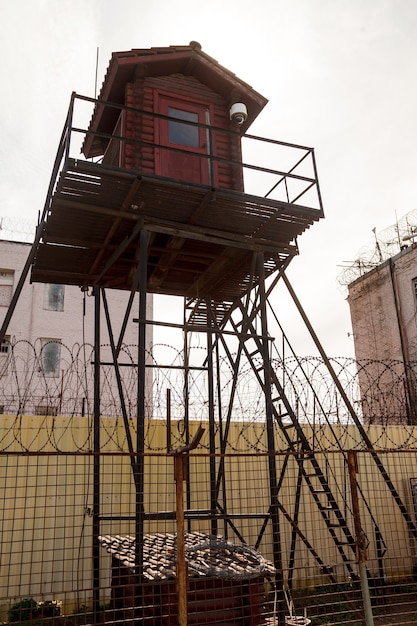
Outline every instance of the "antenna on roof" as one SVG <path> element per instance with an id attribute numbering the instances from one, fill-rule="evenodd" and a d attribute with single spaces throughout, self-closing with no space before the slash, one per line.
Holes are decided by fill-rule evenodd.
<path id="1" fill-rule="evenodd" d="M 372 230 L 372 233 L 373 231 L 375 237 L 376 247 L 378 254 L 380 262 L 384 261 L 383 260 L 383 258 L 380 246 L 376 233 L 376 228 L 375 226 Z"/>
<path id="2" fill-rule="evenodd" d="M 95 78 L 94 97 L 96 100 L 97 96 L 97 82 L 98 72 L 99 54 L 99 47 L 97 47 L 96 52 L 96 63 Z"/>

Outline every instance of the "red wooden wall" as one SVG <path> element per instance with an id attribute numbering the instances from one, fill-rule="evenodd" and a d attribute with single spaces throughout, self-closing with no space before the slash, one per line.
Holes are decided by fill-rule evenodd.
<path id="1" fill-rule="evenodd" d="M 208 109 L 210 117 L 210 125 L 225 130 L 213 130 L 212 139 L 211 154 L 220 160 L 212 160 L 212 176 L 210 182 L 215 187 L 243 191 L 243 175 L 241 166 L 225 162 L 234 161 L 241 164 L 240 135 L 227 132 L 229 130 L 235 130 L 229 119 L 229 107 L 223 98 L 194 77 L 180 74 L 158 77 L 142 77 L 138 71 L 132 82 L 126 84 L 124 105 L 151 113 L 162 113 L 158 109 L 162 96 L 171 96 L 184 101 L 203 105 Z M 139 142 L 123 142 L 118 163 L 111 164 L 149 174 L 161 174 L 160 157 L 161 150 L 156 146 L 162 139 L 159 132 L 161 121 L 153 116 L 124 110 L 121 134 Z M 187 180 L 186 172 L 183 180 Z M 110 158 L 114 160 L 114 154 Z"/>

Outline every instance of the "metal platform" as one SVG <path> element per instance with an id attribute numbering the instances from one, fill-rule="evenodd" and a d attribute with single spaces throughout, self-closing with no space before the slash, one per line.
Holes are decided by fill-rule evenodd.
<path id="1" fill-rule="evenodd" d="M 254 250 L 265 252 L 265 276 L 287 265 L 290 259 L 298 253 L 296 238 L 321 217 L 320 212 L 301 206 L 254 196 L 239 192 L 180 182 L 157 176 L 144 176 L 137 172 L 109 167 L 80 160 L 67 159 L 61 171 L 46 219 L 45 231 L 38 245 L 32 272 L 32 281 L 78 285 L 82 287 L 99 286 L 130 290 L 139 259 L 139 232 L 144 229 L 149 232 L 147 259 L 148 292 L 222 301 L 230 301 L 241 296 L 258 280 L 251 267 Z"/>

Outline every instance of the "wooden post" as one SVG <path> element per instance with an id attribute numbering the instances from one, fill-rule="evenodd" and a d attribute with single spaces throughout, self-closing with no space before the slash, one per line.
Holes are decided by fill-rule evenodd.
<path id="1" fill-rule="evenodd" d="M 171 434 L 170 421 L 170 408 L 167 413 L 169 417 L 169 422 L 167 442 L 169 453 L 173 455 L 174 459 L 174 476 L 176 484 L 176 525 L 177 529 L 176 570 L 176 589 L 178 609 L 178 626 L 187 626 L 187 567 L 185 553 L 185 536 L 184 513 L 184 482 L 186 478 L 188 454 L 190 450 L 195 449 L 198 445 L 205 430 L 200 425 L 192 441 L 188 444 L 175 450 L 171 449 L 170 432 Z"/>
<path id="2" fill-rule="evenodd" d="M 174 473 L 176 485 L 176 520 L 177 534 L 176 557 L 176 586 L 178 605 L 178 622 L 179 626 L 187 626 L 187 568 L 185 556 L 185 542 L 184 519 L 184 483 L 186 472 L 186 456 L 181 453 L 174 453 Z"/>
<path id="3" fill-rule="evenodd" d="M 347 457 L 353 514 L 355 534 L 356 552 L 356 556 L 358 564 L 360 576 L 362 597 L 363 601 L 366 626 L 374 626 L 373 614 L 371 604 L 366 565 L 366 542 L 365 535 L 362 529 L 360 516 L 358 490 L 357 486 L 356 475 L 358 471 L 357 451 L 347 451 Z"/>

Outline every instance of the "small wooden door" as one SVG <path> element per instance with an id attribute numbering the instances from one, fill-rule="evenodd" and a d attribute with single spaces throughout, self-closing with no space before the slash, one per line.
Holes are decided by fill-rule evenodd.
<path id="1" fill-rule="evenodd" d="M 214 184 L 210 176 L 211 166 L 209 158 L 210 151 L 208 129 L 196 124 L 210 125 L 209 106 L 202 104 L 167 96 L 159 97 L 159 113 L 167 116 L 171 119 L 160 119 L 159 130 L 159 144 L 168 148 L 159 148 L 159 174 L 178 180 L 203 184 Z"/>

